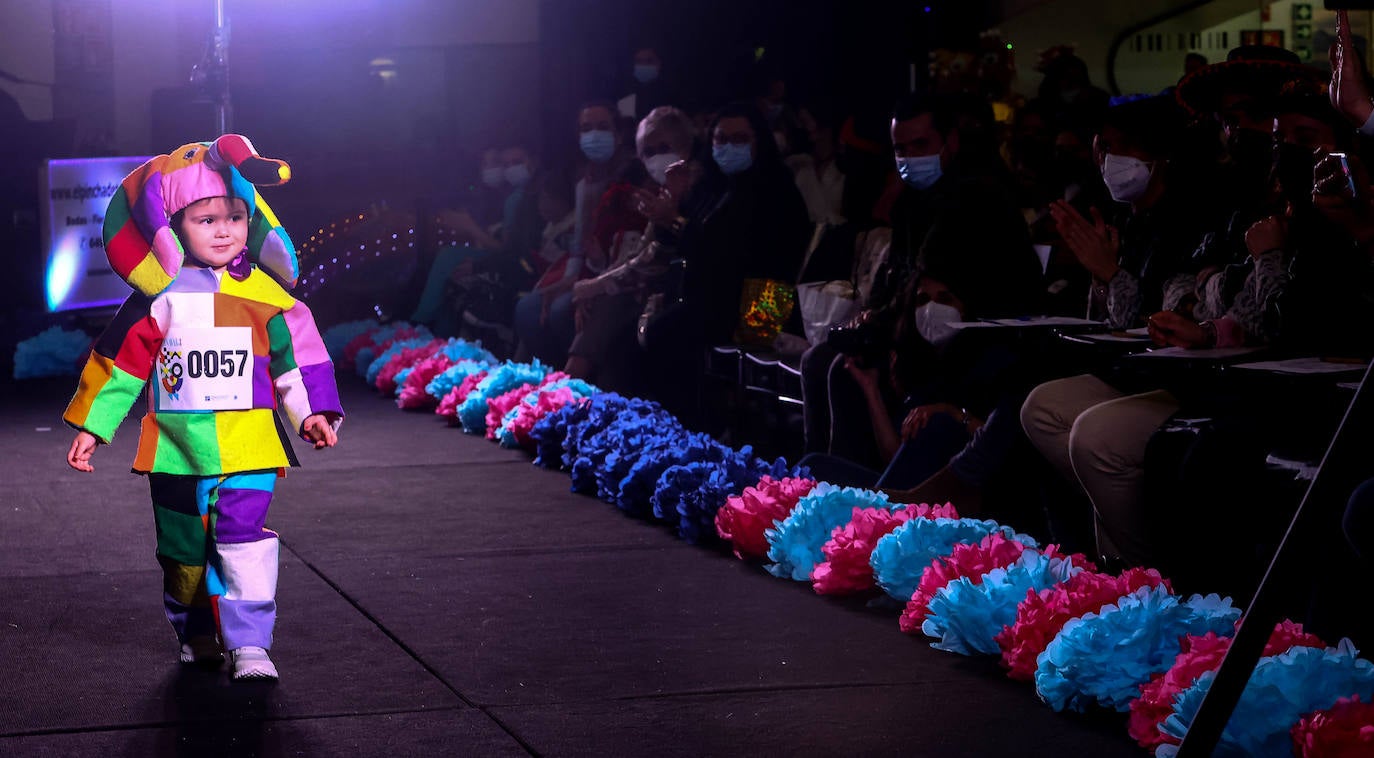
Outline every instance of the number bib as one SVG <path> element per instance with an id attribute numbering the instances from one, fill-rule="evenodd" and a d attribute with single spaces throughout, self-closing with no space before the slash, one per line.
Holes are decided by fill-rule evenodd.
<path id="1" fill-rule="evenodd" d="M 178 328 L 170 330 L 164 339 L 156 363 L 157 380 L 155 390 L 157 412 L 187 412 L 250 409 L 253 397 L 252 374 L 253 360 L 251 327 L 206 327 L 202 328 Z"/>

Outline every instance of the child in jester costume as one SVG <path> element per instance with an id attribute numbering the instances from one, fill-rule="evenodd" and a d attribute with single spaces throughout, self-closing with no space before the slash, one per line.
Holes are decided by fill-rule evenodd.
<path id="1" fill-rule="evenodd" d="M 212 143 L 193 143 L 153 158 L 127 176 L 110 202 L 104 225 L 105 250 L 112 269 L 134 288 L 94 347 L 63 419 L 78 431 L 67 456 L 70 467 L 89 473 L 96 445 L 107 442 L 147 385 L 148 399 L 132 471 L 148 475 L 157 535 L 157 556 L 163 570 L 165 611 L 180 641 L 182 663 L 219 663 L 229 650 L 235 679 L 276 679 L 277 671 L 269 656 L 276 610 L 278 538 L 264 526 L 276 478 L 297 464 L 276 409 L 283 408 L 293 430 L 317 449 L 334 446 L 343 415 L 331 363 L 310 310 L 287 293 L 299 274 L 294 247 L 254 185 L 279 185 L 291 176 L 286 163 L 260 157 L 246 137 L 225 134 Z"/>

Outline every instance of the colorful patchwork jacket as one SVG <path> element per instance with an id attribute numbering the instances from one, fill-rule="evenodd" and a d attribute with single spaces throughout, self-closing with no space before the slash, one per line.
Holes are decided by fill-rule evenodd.
<path id="1" fill-rule="evenodd" d="M 107 443 L 146 385 L 148 410 L 143 419 L 134 472 L 209 476 L 298 465 L 275 410 L 279 403 L 297 434 L 308 416 L 324 412 L 336 426 L 343 414 L 329 357 L 309 309 L 289 295 L 273 278 L 240 258 L 219 277 L 207 269 L 183 269 L 166 290 L 154 298 L 136 292 L 126 300 L 93 349 L 63 420 Z"/>

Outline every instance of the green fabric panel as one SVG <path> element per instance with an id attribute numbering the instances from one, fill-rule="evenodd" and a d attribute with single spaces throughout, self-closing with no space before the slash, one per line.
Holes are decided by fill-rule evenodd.
<path id="1" fill-rule="evenodd" d="M 163 473 L 189 475 L 201 475 L 206 471 L 218 471 L 220 467 L 220 453 L 214 413 L 158 413 L 156 420 L 161 429 L 155 454 L 156 470 Z M 182 447 L 178 442 L 183 442 L 187 447 Z"/>
<path id="2" fill-rule="evenodd" d="M 200 516 L 193 516 L 155 505 L 154 513 L 157 541 L 157 554 L 187 566 L 200 566 L 206 564 L 206 532 Z"/>
<path id="3" fill-rule="evenodd" d="M 82 427 L 104 441 L 112 440 L 117 428 L 128 414 L 133 404 L 141 395 L 145 382 L 114 365 L 111 378 L 98 390 Z"/>
<path id="4" fill-rule="evenodd" d="M 291 370 L 297 368 L 290 332 L 283 315 L 279 313 L 268 320 L 267 329 L 269 340 L 270 359 L 269 372 L 272 377 L 278 377 Z"/>
<path id="5" fill-rule="evenodd" d="M 102 231 L 104 241 L 108 243 L 130 219 L 130 204 L 125 190 L 122 183 L 108 205 Z"/>

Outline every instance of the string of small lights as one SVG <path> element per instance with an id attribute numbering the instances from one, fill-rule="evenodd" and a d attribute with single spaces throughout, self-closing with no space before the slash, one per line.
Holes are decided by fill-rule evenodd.
<path id="1" fill-rule="evenodd" d="M 399 225 L 390 231 L 384 229 L 386 211 L 374 209 L 349 215 L 319 228 L 297 249 L 302 271 L 294 295 L 307 300 L 329 282 L 346 275 L 366 262 L 395 255 L 413 255 L 416 247 L 416 236 L 413 222 L 398 216 Z M 434 237 L 438 247 L 460 244 L 458 234 L 448 226 L 436 225 Z"/>

